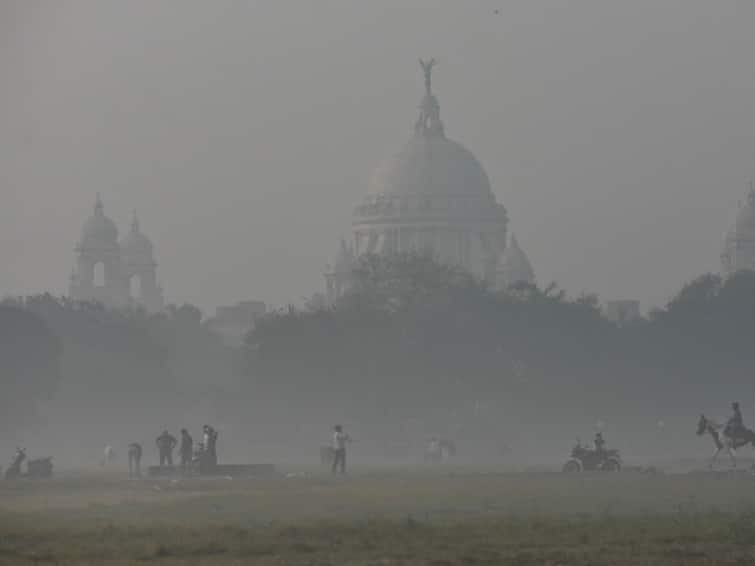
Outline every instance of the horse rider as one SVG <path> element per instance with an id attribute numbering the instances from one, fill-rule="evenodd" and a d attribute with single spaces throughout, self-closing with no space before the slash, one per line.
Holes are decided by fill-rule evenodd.
<path id="1" fill-rule="evenodd" d="M 594 444 L 596 452 L 603 452 L 604 450 L 605 445 L 605 441 L 600 431 L 599 431 L 595 434 L 594 443 Z"/>
<path id="2" fill-rule="evenodd" d="M 156 443 L 159 452 L 160 466 L 161 468 L 166 464 L 172 467 L 173 463 L 172 453 L 178 442 L 176 438 L 167 431 L 169 430 L 164 430 L 162 434 L 156 438 Z"/>
<path id="3" fill-rule="evenodd" d="M 741 435 L 744 430 L 743 418 L 741 412 L 738 401 L 731 404 L 732 406 L 733 414 L 727 422 L 723 433 L 730 438 L 733 438 Z"/>
<path id="4" fill-rule="evenodd" d="M 184 472 L 188 471 L 191 466 L 193 453 L 193 440 L 186 428 L 181 428 L 181 440 L 179 450 L 181 461 L 181 467 Z"/>
<path id="5" fill-rule="evenodd" d="M 141 477 L 141 467 L 142 447 L 139 443 L 133 442 L 128 445 L 128 455 L 129 477 Z"/>
<path id="6" fill-rule="evenodd" d="M 332 472 L 335 476 L 340 465 L 340 473 L 344 476 L 346 467 L 346 443 L 351 441 L 351 437 L 343 431 L 342 425 L 334 425 L 333 441 L 334 455 L 332 466 Z"/>

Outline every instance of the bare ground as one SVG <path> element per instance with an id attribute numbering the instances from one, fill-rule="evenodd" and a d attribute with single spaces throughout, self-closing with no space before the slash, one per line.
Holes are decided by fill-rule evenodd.
<path id="1" fill-rule="evenodd" d="M 459 472 L 368 474 L 342 479 L 314 475 L 261 480 L 129 480 L 117 474 L 76 474 L 41 482 L 24 481 L 0 482 L 0 564 L 135 564 L 145 562 L 172 564 L 350 564 L 357 565 L 430 564 L 549 564 L 553 565 L 622 564 L 755 564 L 755 477 L 747 473 L 667 475 L 619 474 L 612 475 L 490 474 Z"/>

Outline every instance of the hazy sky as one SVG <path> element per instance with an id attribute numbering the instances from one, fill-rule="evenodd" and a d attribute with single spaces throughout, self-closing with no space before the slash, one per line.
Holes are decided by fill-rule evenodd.
<path id="1" fill-rule="evenodd" d="M 410 137 L 423 87 L 417 57 L 439 59 L 433 82 L 448 136 L 464 144 L 481 160 L 541 283 L 555 280 L 572 293 L 591 290 L 606 298 L 639 298 L 645 307 L 664 302 L 686 279 L 717 268 L 722 236 L 755 168 L 755 3 L 748 0 L 518 1 L 394 1 L 0 0 L 0 293 L 65 292 L 82 223 L 91 212 L 96 191 L 101 192 L 106 211 L 125 232 L 134 207 L 156 247 L 160 279 L 170 302 L 194 301 L 205 309 L 243 299 L 260 299 L 278 305 L 323 289 L 322 269 L 335 253 L 339 236 L 348 234 L 352 207 L 362 199 L 371 171 Z"/>

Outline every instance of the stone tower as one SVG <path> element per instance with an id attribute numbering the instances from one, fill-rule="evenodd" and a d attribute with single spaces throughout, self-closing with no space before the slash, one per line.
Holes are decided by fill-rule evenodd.
<path id="1" fill-rule="evenodd" d="M 157 312 L 163 310 L 163 301 L 162 292 L 157 282 L 156 271 L 157 265 L 154 258 L 154 247 L 149 238 L 141 232 L 138 219 L 135 212 L 134 214 L 130 232 L 121 243 L 121 260 L 123 276 L 128 283 L 131 303 L 135 306 L 141 306 L 149 312 Z"/>
<path id="2" fill-rule="evenodd" d="M 120 244 L 118 240 L 118 230 L 114 222 L 105 215 L 102 201 L 98 193 L 96 199 L 93 213 L 84 224 L 79 242 L 75 249 L 76 260 L 69 287 L 69 296 L 74 300 L 98 302 L 109 308 L 116 309 L 132 307 L 143 307 L 149 312 L 157 312 L 163 309 L 162 291 L 157 284 L 153 245 L 140 231 L 138 221 L 134 216 L 131 231 Z M 137 296 L 131 297 L 131 282 L 138 279 L 139 292 Z"/>
<path id="3" fill-rule="evenodd" d="M 104 214 L 103 204 L 98 193 L 95 203 L 93 214 L 84 223 L 79 242 L 75 249 L 76 255 L 76 265 L 71 280 L 69 292 L 71 298 L 79 300 L 95 301 L 111 308 L 122 308 L 128 306 L 128 290 L 125 286 L 121 268 L 120 251 L 118 240 L 118 230 L 114 222 Z"/>

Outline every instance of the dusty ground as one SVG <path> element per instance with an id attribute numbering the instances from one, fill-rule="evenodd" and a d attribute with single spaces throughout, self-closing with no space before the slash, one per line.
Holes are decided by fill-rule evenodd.
<path id="1" fill-rule="evenodd" d="M 148 562 L 174 564 L 376 564 L 534 564 L 568 565 L 601 564 L 755 564 L 755 477 L 748 473 L 725 474 L 649 475 L 626 473 L 612 475 L 514 474 L 487 474 L 457 471 L 429 473 L 374 473 L 339 480 L 324 476 L 300 476 L 261 480 L 129 480 L 120 475 L 75 474 L 43 482 L 22 481 L 0 482 L 0 564 L 126 564 Z"/>

